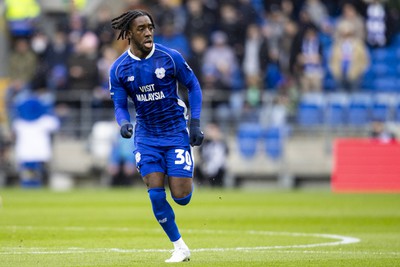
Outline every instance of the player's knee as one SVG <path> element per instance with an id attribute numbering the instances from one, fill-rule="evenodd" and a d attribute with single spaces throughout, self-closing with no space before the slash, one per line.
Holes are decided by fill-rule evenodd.
<path id="1" fill-rule="evenodd" d="M 187 196 L 180 198 L 174 198 L 173 196 L 173 200 L 178 204 L 183 206 L 188 204 L 189 203 L 191 199 L 192 193 L 188 194 Z"/>
<path id="2" fill-rule="evenodd" d="M 172 196 L 173 200 L 178 204 L 183 206 L 188 204 L 190 202 L 192 195 L 193 191 L 193 187 L 192 185 L 192 190 L 187 194 L 186 194 L 183 196 Z"/>

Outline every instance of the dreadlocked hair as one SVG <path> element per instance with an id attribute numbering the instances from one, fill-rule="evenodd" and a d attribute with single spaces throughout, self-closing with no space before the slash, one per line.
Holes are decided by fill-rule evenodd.
<path id="1" fill-rule="evenodd" d="M 154 25 L 154 22 L 152 17 L 148 12 L 141 10 L 130 10 L 115 18 L 111 20 L 111 25 L 113 29 L 120 30 L 120 32 L 117 38 L 117 40 L 122 39 L 122 40 L 127 39 L 127 37 L 130 27 L 132 19 L 133 20 L 141 16 L 148 16 L 150 19 L 152 24 Z"/>

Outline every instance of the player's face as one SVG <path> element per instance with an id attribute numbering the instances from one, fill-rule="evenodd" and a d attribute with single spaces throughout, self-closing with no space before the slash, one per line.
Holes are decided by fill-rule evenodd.
<path id="1" fill-rule="evenodd" d="M 130 38 L 132 47 L 136 52 L 140 54 L 139 56 L 145 56 L 151 51 L 153 46 L 153 42 L 154 26 L 148 16 L 140 16 L 133 20 L 131 25 Z"/>

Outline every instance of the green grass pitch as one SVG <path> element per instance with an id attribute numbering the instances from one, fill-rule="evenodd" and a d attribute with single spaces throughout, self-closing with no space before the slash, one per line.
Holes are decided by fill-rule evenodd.
<path id="1" fill-rule="evenodd" d="M 178 225 L 186 242 L 192 250 L 191 261 L 178 265 L 195 266 L 338 266 L 400 266 L 400 194 L 333 194 L 327 189 L 309 189 L 291 191 L 266 189 L 220 190 L 197 188 L 190 204 L 182 207 L 170 201 L 175 211 Z M 47 266 L 167 266 L 164 260 L 170 256 L 171 245 L 153 216 L 145 187 L 125 189 L 80 189 L 64 192 L 56 192 L 45 189 L 35 190 L 25 190 L 14 188 L 0 188 L 2 203 L 0 210 L 0 267 Z"/>

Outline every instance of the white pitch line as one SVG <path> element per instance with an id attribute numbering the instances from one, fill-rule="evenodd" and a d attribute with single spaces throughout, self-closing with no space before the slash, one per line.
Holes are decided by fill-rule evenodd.
<path id="1" fill-rule="evenodd" d="M 245 247 L 223 248 L 195 248 L 190 250 L 193 252 L 216 252 L 239 251 L 247 252 L 254 251 L 303 248 L 311 248 L 327 246 L 334 246 L 351 244 L 361 242 L 358 238 L 331 234 L 307 233 L 274 232 L 270 231 L 259 231 L 215 230 L 187 230 L 183 232 L 192 233 L 215 234 L 227 234 L 231 235 L 236 234 L 268 235 L 273 237 L 273 235 L 299 237 L 312 237 L 336 240 L 333 242 L 329 242 L 309 244 L 285 245 L 267 246 Z M 0 255 L 23 254 L 72 254 L 95 253 L 142 253 L 167 252 L 170 250 L 160 249 L 131 249 L 109 248 L 98 248 L 94 249 L 78 248 L 68 248 L 64 250 L 51 250 L 44 248 L 32 248 L 10 247 L 1 247 Z M 77 227 L 64 227 L 63 230 L 70 231 L 86 231 L 90 230 L 99 231 L 133 231 L 133 229 L 127 228 L 117 228 L 99 227 L 95 228 Z M 17 226 L 10 226 L 9 228 L 15 231 L 19 229 L 35 230 L 42 229 L 55 229 L 60 230 L 60 228 L 54 227 L 47 227 L 25 226 L 21 227 Z M 160 229 L 154 231 L 160 232 Z"/>
<path id="2" fill-rule="evenodd" d="M 53 251 L 46 251 L 40 250 L 41 248 L 32 248 L 31 251 L 18 251 L 0 252 L 0 255 L 16 255 L 29 254 L 44 255 L 75 254 L 103 253 L 133 253 L 155 253 L 168 252 L 171 250 L 159 249 L 128 249 L 110 248 L 92 249 L 74 248 L 70 248 L 65 250 Z M 364 255 L 387 256 L 400 256 L 400 252 L 382 252 L 360 251 L 319 251 L 297 250 L 274 250 L 270 249 L 269 252 L 277 253 L 300 254 L 324 254 L 357 255 Z M 190 250 L 193 252 L 226 252 L 231 250 L 223 248 L 210 248 L 208 249 L 196 249 Z M 20 248 L 10 248 L 5 249 L 22 249 Z M 258 251 L 263 251 L 265 254 L 265 250 L 258 250 Z M 253 252 L 257 252 L 256 250 L 252 250 Z"/>

